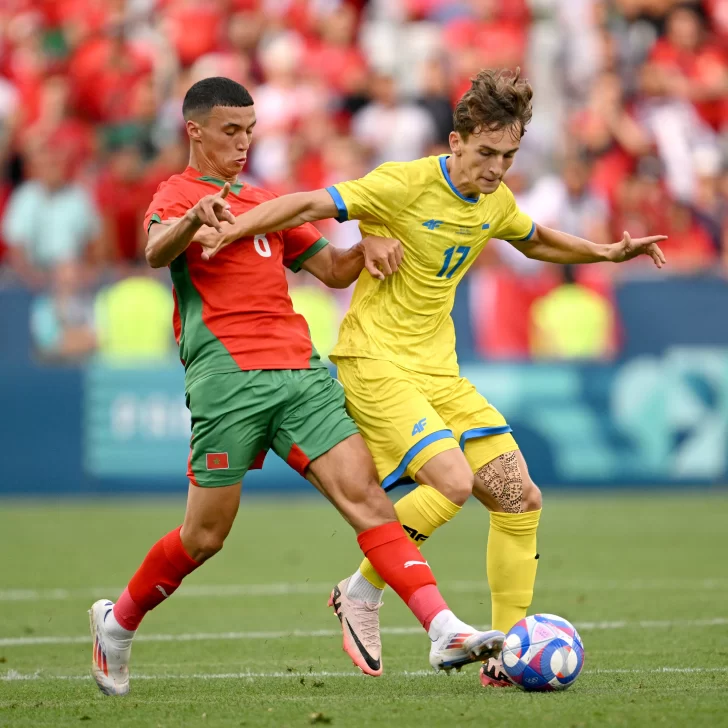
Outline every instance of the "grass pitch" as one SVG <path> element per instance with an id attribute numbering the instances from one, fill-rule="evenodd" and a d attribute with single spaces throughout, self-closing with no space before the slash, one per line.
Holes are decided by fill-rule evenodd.
<path id="1" fill-rule="evenodd" d="M 616 495 L 545 496 L 536 597 L 531 610 L 557 613 L 576 623 L 586 644 L 586 667 L 576 684 L 564 693 L 536 694 L 481 688 L 475 666 L 451 677 L 429 673 L 427 638 L 394 594 L 388 595 L 382 614 L 385 675 L 377 680 L 361 676 L 341 650 L 338 623 L 325 605 L 332 584 L 355 569 L 360 557 L 352 531 L 323 500 L 243 500 L 237 522 L 223 552 L 189 578 L 175 596 L 146 618 L 132 655 L 132 694 L 120 700 L 100 695 L 89 676 L 91 653 L 86 611 L 95 598 L 116 597 L 152 543 L 182 519 L 182 501 L 124 501 L 44 503 L 0 502 L 0 726 L 303 726 L 316 724 L 351 727 L 484 725 L 513 726 L 728 726 L 728 493 L 695 492 L 687 496 L 621 493 Z M 491 617 L 483 563 L 488 519 L 481 507 L 472 503 L 426 545 L 426 555 L 452 608 L 464 619 L 483 626 Z"/>

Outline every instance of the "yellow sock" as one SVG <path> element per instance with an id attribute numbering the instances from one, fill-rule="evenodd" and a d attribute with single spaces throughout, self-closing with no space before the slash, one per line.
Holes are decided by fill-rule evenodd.
<path id="1" fill-rule="evenodd" d="M 460 511 L 461 507 L 456 505 L 434 488 L 427 485 L 419 485 L 416 489 L 405 496 L 394 505 L 399 521 L 411 539 L 419 549 L 424 542 L 436 529 L 450 520 Z M 360 567 L 360 572 L 370 584 L 380 589 L 384 589 L 386 585 L 371 564 L 368 559 L 364 559 Z"/>
<path id="2" fill-rule="evenodd" d="M 510 513 L 490 512 L 490 528 L 487 549 L 487 573 L 492 602 L 492 622 L 493 628 L 507 633 L 514 624 L 524 617 L 532 600 L 538 562 L 537 557 L 537 532 L 541 510 L 522 513 Z"/>

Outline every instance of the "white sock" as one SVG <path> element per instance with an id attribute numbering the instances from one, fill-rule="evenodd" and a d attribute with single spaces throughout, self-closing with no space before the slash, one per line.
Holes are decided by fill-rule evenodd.
<path id="1" fill-rule="evenodd" d="M 445 634 L 460 633 L 458 632 L 469 633 L 475 632 L 474 628 L 458 619 L 451 610 L 443 610 L 436 615 L 432 621 L 428 633 L 430 640 L 434 642 Z"/>
<path id="2" fill-rule="evenodd" d="M 124 628 L 119 624 L 115 617 L 112 608 L 106 615 L 104 619 L 104 628 L 109 636 L 116 640 L 129 640 L 133 638 L 135 634 L 135 631 L 131 631 Z"/>
<path id="3" fill-rule="evenodd" d="M 347 596 L 353 599 L 377 604 L 382 602 L 383 590 L 378 588 L 370 583 L 362 574 L 359 569 L 350 577 L 347 589 Z"/>

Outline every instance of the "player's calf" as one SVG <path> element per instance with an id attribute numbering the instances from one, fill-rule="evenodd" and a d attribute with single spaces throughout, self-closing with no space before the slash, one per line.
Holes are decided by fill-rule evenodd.
<path id="1" fill-rule="evenodd" d="M 128 665 L 133 637 L 144 616 L 173 594 L 186 576 L 199 567 L 205 560 L 219 551 L 232 525 L 239 505 L 240 485 L 211 489 L 206 489 L 190 485 L 184 524 L 166 535 L 154 544 L 115 604 L 107 600 L 96 602 L 89 611 L 93 641 L 93 675 L 101 691 L 110 695 L 122 695 L 129 691 Z"/>
<path id="2" fill-rule="evenodd" d="M 361 436 L 353 435 L 340 443 L 310 464 L 306 477 L 330 500 L 345 519 L 354 529 L 357 534 L 382 524 L 392 522 L 398 522 L 394 507 L 380 486 L 378 477 L 372 458 Z"/>
<path id="3" fill-rule="evenodd" d="M 511 451 L 501 455 L 477 471 L 474 495 L 490 510 L 490 523 L 487 552 L 487 570 L 492 602 L 492 625 L 505 633 L 517 622 L 525 616 L 532 599 L 539 557 L 537 549 L 537 533 L 541 511 L 541 493 L 531 480 L 523 457 L 519 451 Z"/>
<path id="4" fill-rule="evenodd" d="M 363 552 L 382 579 L 393 588 L 424 627 L 433 643 L 430 658 L 431 664 L 438 669 L 448 669 L 499 653 L 504 637 L 502 632 L 480 632 L 457 618 L 449 609 L 438 589 L 430 567 L 410 540 L 397 519 L 394 508 L 373 477 L 374 464 L 361 436 L 356 435 L 345 440 L 311 463 L 308 477 L 334 504 L 358 532 L 357 540 Z M 358 666 L 367 661 L 357 644 L 357 650 L 347 650 L 347 643 L 357 643 L 350 629 L 351 620 L 345 625 L 344 601 L 335 598 L 343 595 L 341 582 L 333 591 L 331 601 L 344 629 L 344 647 Z M 353 619 L 368 630 L 370 626 L 378 642 L 378 617 L 357 620 L 355 615 L 364 613 L 365 605 L 355 603 L 362 600 L 347 599 Z M 363 668 L 370 674 L 381 673 L 381 666 L 367 664 Z M 378 613 L 377 604 L 372 604 L 374 614 Z M 363 524 L 372 524 L 363 530 Z"/>

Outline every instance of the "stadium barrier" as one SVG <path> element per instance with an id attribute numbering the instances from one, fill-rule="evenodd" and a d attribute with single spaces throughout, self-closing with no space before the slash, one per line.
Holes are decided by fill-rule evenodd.
<path id="1" fill-rule="evenodd" d="M 535 480 L 546 486 L 579 487 L 651 486 L 728 483 L 728 347 L 673 347 L 658 355 L 639 355 L 615 364 L 465 364 L 461 371 L 505 414 L 526 456 Z M 176 363 L 154 369 L 122 369 L 94 364 L 83 369 L 28 367 L 2 371 L 0 397 L 3 404 L 0 494 L 88 494 L 184 492 L 189 439 L 189 414 L 184 403 L 182 367 Z M 271 452 L 262 471 L 250 475 L 245 489 L 269 492 L 304 490 L 309 485 Z"/>

